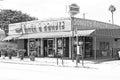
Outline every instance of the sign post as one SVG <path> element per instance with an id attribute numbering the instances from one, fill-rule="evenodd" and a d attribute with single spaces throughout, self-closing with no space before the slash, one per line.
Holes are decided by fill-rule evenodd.
<path id="1" fill-rule="evenodd" d="M 69 11 L 71 19 L 71 23 L 72 35 L 72 45 L 71 43 L 72 47 L 72 60 L 74 63 L 74 53 L 75 55 L 74 50 L 73 44 L 74 45 L 73 43 L 74 39 L 74 25 L 73 27 L 74 21 L 74 15 L 78 14 L 79 12 L 79 6 L 77 4 L 73 3 L 74 4 L 69 5 Z"/>

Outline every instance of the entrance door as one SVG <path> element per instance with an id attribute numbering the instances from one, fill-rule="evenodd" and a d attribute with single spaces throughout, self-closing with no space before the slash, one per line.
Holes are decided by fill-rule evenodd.
<path id="1" fill-rule="evenodd" d="M 44 42 L 44 56 L 47 57 L 53 57 L 54 55 L 54 51 L 55 53 L 54 48 L 54 39 L 45 39 Z"/>
<path id="2" fill-rule="evenodd" d="M 26 38 L 24 41 L 24 48 L 26 51 L 24 55 L 24 56 L 28 56 L 27 49 L 27 44 L 28 40 Z"/>
<path id="3" fill-rule="evenodd" d="M 47 49 L 47 40 L 44 40 L 44 57 L 48 56 L 47 55 L 48 50 Z"/>
<path id="4" fill-rule="evenodd" d="M 47 43 L 48 51 L 48 55 L 49 57 L 53 57 L 54 55 L 54 39 L 48 39 Z"/>
<path id="5" fill-rule="evenodd" d="M 69 38 L 67 37 L 68 38 L 64 38 L 64 43 L 63 41 L 64 45 L 63 44 L 64 48 L 63 46 L 64 52 L 64 57 L 69 57 Z"/>

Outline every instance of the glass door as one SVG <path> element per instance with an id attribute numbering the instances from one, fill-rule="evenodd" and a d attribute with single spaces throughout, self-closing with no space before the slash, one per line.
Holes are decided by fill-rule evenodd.
<path id="1" fill-rule="evenodd" d="M 48 51 L 47 54 L 48 52 L 48 57 L 54 57 L 54 39 L 48 39 L 47 42 Z"/>

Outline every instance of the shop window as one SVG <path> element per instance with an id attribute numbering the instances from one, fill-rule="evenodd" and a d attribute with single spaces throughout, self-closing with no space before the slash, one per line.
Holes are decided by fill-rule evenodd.
<path id="1" fill-rule="evenodd" d="M 62 48 L 62 39 L 58 39 L 58 47 L 61 48 Z"/>
<path id="2" fill-rule="evenodd" d="M 40 56 L 41 50 L 41 46 L 40 48 L 41 43 L 40 39 L 29 39 L 29 49 L 31 54 L 32 51 L 36 51 L 37 55 L 36 53 L 36 56 Z"/>
<path id="3" fill-rule="evenodd" d="M 34 51 L 35 49 L 35 39 L 30 39 L 29 45 L 30 51 Z"/>
<path id="4" fill-rule="evenodd" d="M 63 43 L 62 38 L 59 38 L 57 41 L 57 48 L 58 56 L 61 56 L 63 53 L 63 48 L 62 50 Z"/>
<path id="5" fill-rule="evenodd" d="M 100 42 L 100 50 L 109 50 L 109 42 Z"/>

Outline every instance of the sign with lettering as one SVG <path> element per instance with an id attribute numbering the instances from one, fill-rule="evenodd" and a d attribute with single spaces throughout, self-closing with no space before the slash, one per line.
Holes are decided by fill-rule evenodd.
<path id="1" fill-rule="evenodd" d="M 118 29 L 119 26 L 110 24 L 108 23 L 101 22 L 93 20 L 90 20 L 78 18 L 74 18 L 73 23 L 74 28 L 76 26 L 80 29 Z M 113 26 L 114 26 L 114 27 L 113 28 Z"/>
<path id="2" fill-rule="evenodd" d="M 10 24 L 9 27 L 9 31 L 8 35 L 17 35 L 22 34 L 22 29 L 20 25 L 20 23 L 13 23 L 15 24 Z"/>
<path id="3" fill-rule="evenodd" d="M 71 22 L 70 18 L 67 18 L 63 19 L 53 20 L 39 21 L 31 21 L 19 23 L 14 24 L 10 24 L 9 26 L 10 30 L 9 28 L 9 34 L 23 34 L 34 33 L 45 32 L 49 32 L 64 31 L 70 31 L 71 29 Z"/>
<path id="4" fill-rule="evenodd" d="M 69 6 L 69 11 L 71 15 L 72 16 L 77 14 L 78 12 L 79 14 L 79 6 L 76 4 L 74 3 Z"/>

